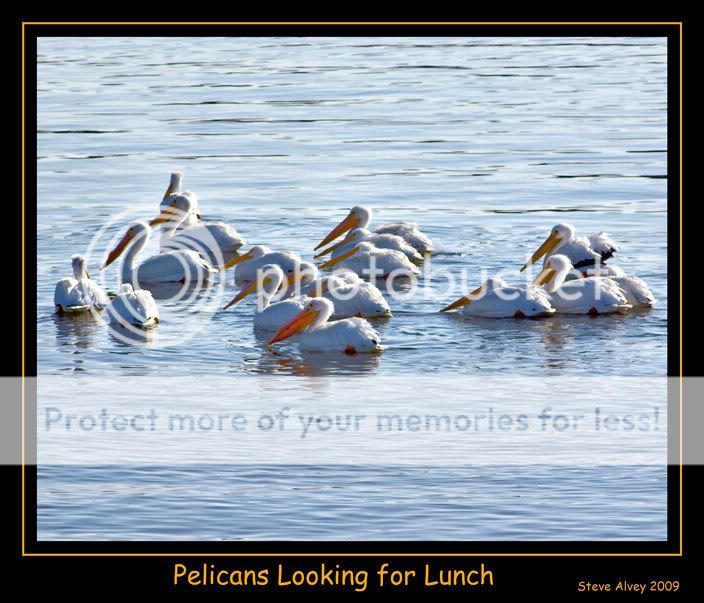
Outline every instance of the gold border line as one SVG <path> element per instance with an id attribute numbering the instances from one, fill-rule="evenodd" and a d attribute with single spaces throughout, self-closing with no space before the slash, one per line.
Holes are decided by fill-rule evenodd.
<path id="1" fill-rule="evenodd" d="M 21 348 L 22 352 L 21 395 L 22 410 L 21 415 L 22 434 L 21 467 L 21 553 L 22 557 L 322 557 L 326 556 L 343 557 L 521 557 L 683 557 L 683 312 L 682 292 L 683 258 L 683 166 L 682 162 L 683 146 L 683 21 L 672 22 L 586 21 L 562 22 L 558 21 L 510 22 L 482 21 L 450 22 L 345 22 L 314 22 L 310 21 L 288 22 L 233 21 L 229 22 L 160 22 L 156 21 L 133 22 L 125 21 L 105 22 L 69 21 L 63 22 L 23 21 L 21 40 L 22 47 L 21 92 L 22 105 L 21 116 L 21 176 L 22 274 Z M 31 553 L 26 551 L 25 532 L 25 446 L 25 352 L 25 161 L 25 25 L 679 25 L 679 149 L 680 153 L 679 170 L 679 298 L 679 457 L 679 552 L 675 553 L 461 553 L 394 553 L 390 552 L 364 553 L 343 552 L 337 553 L 262 553 L 255 552 L 233 553 Z"/>
<path id="2" fill-rule="evenodd" d="M 332 21 L 328 22 L 314 21 L 292 21 L 288 22 L 274 21 L 133 21 L 108 21 L 104 22 L 76 21 L 51 22 L 41 21 L 26 21 L 26 25 L 678 25 L 682 25 L 682 21 L 637 21 L 535 21 L 431 21 L 427 22 L 407 21 Z"/>
<path id="3" fill-rule="evenodd" d="M 25 514 L 26 510 L 25 497 L 25 385 L 25 358 L 26 354 L 25 341 L 25 307 L 26 303 L 25 292 L 25 230 L 25 131 L 25 26 L 23 22 L 21 33 L 21 55 L 22 59 L 21 74 L 21 100 L 22 104 L 21 113 L 21 206 L 21 248 L 21 301 L 22 305 L 21 312 L 21 435 L 21 502 L 22 506 L 21 513 L 21 545 L 22 555 L 26 555 L 25 542 Z"/>
<path id="4" fill-rule="evenodd" d="M 679 30 L 679 123 L 679 207 L 680 211 L 679 220 L 679 361 L 680 374 L 679 393 L 679 457 L 679 553 L 683 556 L 683 25 L 680 23 Z"/>

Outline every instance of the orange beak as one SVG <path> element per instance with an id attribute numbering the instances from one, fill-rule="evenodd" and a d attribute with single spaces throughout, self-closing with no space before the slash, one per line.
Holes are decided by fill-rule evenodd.
<path id="1" fill-rule="evenodd" d="M 269 343 L 269 345 L 285 340 L 307 328 L 315 319 L 321 311 L 305 308 L 290 321 L 279 330 Z"/>
<path id="2" fill-rule="evenodd" d="M 360 219 L 350 214 L 339 223 L 315 248 L 315 251 L 328 244 L 349 230 L 356 228 L 360 221 Z"/>
<path id="3" fill-rule="evenodd" d="M 534 281 L 534 284 L 539 287 L 545 284 L 551 280 L 555 275 L 556 271 L 552 268 L 546 268 L 541 271 Z"/>
<path id="4" fill-rule="evenodd" d="M 344 245 L 350 241 L 350 237 L 349 235 L 337 243 L 326 249 L 320 252 L 313 258 L 316 259 L 333 252 L 334 251 Z"/>
<path id="5" fill-rule="evenodd" d="M 258 281 L 253 281 L 251 284 L 244 288 L 229 302 L 224 306 L 224 309 L 227 309 L 231 306 L 237 303 L 252 293 L 256 291 L 258 285 Z M 262 284 L 267 283 L 265 278 Z"/>
<path id="6" fill-rule="evenodd" d="M 150 221 L 149 224 L 152 227 L 158 225 L 171 219 L 171 217 L 177 215 L 178 212 L 173 209 L 175 206 L 176 201 L 174 200 L 167 207 L 162 210 L 158 216 Z"/>
<path id="7" fill-rule="evenodd" d="M 319 265 L 319 269 L 326 269 L 331 267 L 347 259 L 352 256 L 359 251 L 359 246 L 355 246 L 354 248 L 349 251 L 342 254 Z"/>
<path id="8" fill-rule="evenodd" d="M 253 255 L 250 251 L 238 257 L 234 258 L 225 264 L 223 269 L 227 269 L 232 267 L 238 264 L 248 260 L 253 259 Z"/>
<path id="9" fill-rule="evenodd" d="M 555 232 L 552 232 L 548 237 L 535 252 L 531 257 L 523 266 L 520 271 L 524 271 L 526 268 L 551 251 L 563 241 Z"/>
<path id="10" fill-rule="evenodd" d="M 483 285 L 466 295 L 460 298 L 451 304 L 440 310 L 440 312 L 445 312 L 453 310 L 464 306 L 470 303 L 475 299 L 477 299 L 483 292 Z"/>
<path id="11" fill-rule="evenodd" d="M 129 243 L 134 237 L 131 229 L 127 231 L 127 232 L 119 242 L 115 248 L 110 252 L 106 260 L 102 266 L 101 266 L 100 270 L 104 269 L 114 262 L 123 252 L 126 247 Z"/>

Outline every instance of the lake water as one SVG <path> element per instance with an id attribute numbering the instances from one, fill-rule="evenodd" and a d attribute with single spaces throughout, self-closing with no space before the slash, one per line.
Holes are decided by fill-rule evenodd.
<path id="1" fill-rule="evenodd" d="M 373 392 L 377 377 L 422 377 L 441 388 L 447 375 L 602 376 L 666 375 L 667 282 L 666 277 L 666 40 L 646 38 L 207 38 L 43 38 L 38 42 L 38 375 L 148 381 L 169 374 L 263 379 L 294 378 L 290 396 L 311 386 L 305 379 L 329 380 L 341 375 L 359 377 L 360 392 Z M 178 302 L 161 302 L 162 323 L 142 341 L 127 345 L 94 320 L 56 317 L 52 302 L 55 281 L 70 273 L 70 256 L 92 247 L 89 268 L 96 274 L 112 236 L 120 235 L 130 220 L 154 218 L 171 171 L 183 171 L 185 188 L 197 192 L 205 218 L 231 223 L 252 243 L 300 253 L 304 259 L 353 204 L 373 206 L 376 222 L 416 221 L 435 241 L 434 270 L 468 274 L 467 287 L 479 286 L 482 271 L 517 269 L 557 222 L 571 222 L 583 235 L 606 229 L 622 246 L 615 263 L 646 280 L 660 302 L 655 308 L 627 316 L 559 316 L 538 320 L 466 320 L 437 311 L 466 290 L 447 296 L 441 277 L 430 273 L 419 279 L 425 294 L 391 303 L 394 318 L 375 323 L 387 350 L 374 356 L 301 354 L 294 342 L 273 354 L 251 330 L 252 301 L 199 318 L 185 315 Z M 39 539 L 490 539 L 650 539 L 666 537 L 664 467 L 577 467 L 558 474 L 543 465 L 486 469 L 378 466 L 267 465 L 267 458 L 229 469 L 205 464 L 161 467 L 45 465 L 39 468 Z M 200 298 L 221 307 L 234 291 L 230 272 L 223 292 L 219 279 Z M 104 272 L 109 290 L 118 288 L 116 268 Z M 40 390 L 40 403 L 51 400 L 51 388 Z M 117 214 L 120 218 L 97 236 Z"/>

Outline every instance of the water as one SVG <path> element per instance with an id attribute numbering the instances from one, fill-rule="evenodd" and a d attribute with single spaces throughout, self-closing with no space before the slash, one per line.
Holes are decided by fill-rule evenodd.
<path id="1" fill-rule="evenodd" d="M 151 376 L 170 374 L 244 376 L 266 379 L 289 375 L 329 379 L 341 374 L 359 376 L 371 391 L 377 376 L 423 375 L 442 386 L 444 375 L 665 375 L 667 310 L 666 251 L 666 41 L 652 38 L 216 39 L 44 38 L 38 44 L 38 367 L 40 375 Z M 312 257 L 312 247 L 357 203 L 375 208 L 375 223 L 416 220 L 436 243 L 435 270 L 468 271 L 468 286 L 479 286 L 480 272 L 519 267 L 558 221 L 568 221 L 585 235 L 605 228 L 622 246 L 617 264 L 647 281 L 661 304 L 631 316 L 559 317 L 530 321 L 465 320 L 436 312 L 463 292 L 449 298 L 439 277 L 420 280 L 432 294 L 391 304 L 394 318 L 375 323 L 388 350 L 377 356 L 301 354 L 294 343 L 273 354 L 251 330 L 252 302 L 215 315 L 182 346 L 160 345 L 183 330 L 176 303 L 163 303 L 162 311 L 175 313 L 138 345 L 125 344 L 92 320 L 55 317 L 52 306 L 53 284 L 70 272 L 70 254 L 85 251 L 99 228 L 118 212 L 127 212 L 126 220 L 153 218 L 172 171 L 183 171 L 185 188 L 197 192 L 205 217 L 233 224 L 250 241 Z M 639 468 L 628 480 L 606 479 L 604 470 L 581 468 L 583 474 L 558 477 L 539 466 L 515 476 L 507 466 L 498 472 L 396 470 L 370 467 L 292 467 L 282 474 L 260 466 L 229 471 L 201 466 L 199 477 L 172 466 L 169 471 L 123 467 L 101 473 L 52 466 L 40 472 L 39 531 L 44 538 L 398 538 L 439 539 L 577 537 L 543 510 L 564 504 L 564 520 L 584 526 L 583 538 L 651 538 L 665 535 L 665 476 L 661 468 Z M 303 506 L 300 521 L 284 517 L 264 530 L 260 515 L 241 519 L 237 509 L 263 507 L 270 513 Z M 382 530 L 367 521 L 384 513 L 385 503 L 398 508 L 398 529 Z M 132 490 L 140 502 L 122 517 L 110 512 Z M 88 260 L 95 272 L 108 249 L 103 238 Z M 211 505 L 221 505 L 207 529 L 196 518 Z M 485 509 L 502 500 L 500 525 Z M 511 497 L 518 487 L 530 491 L 518 506 Z M 225 293 L 208 290 L 202 296 L 230 299 L 232 284 Z M 107 270 L 110 286 L 116 289 L 116 269 Z M 124 226 L 113 225 L 107 235 L 116 236 Z M 466 501 L 482 484 L 481 498 Z M 440 518 L 455 527 L 438 529 Z M 307 482 L 314 491 L 296 489 Z"/>

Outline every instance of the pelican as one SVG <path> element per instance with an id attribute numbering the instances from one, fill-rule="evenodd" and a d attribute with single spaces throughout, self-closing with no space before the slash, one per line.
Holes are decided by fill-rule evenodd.
<path id="1" fill-rule="evenodd" d="M 256 279 L 243 289 L 229 302 L 225 305 L 224 310 L 237 303 L 252 293 L 257 292 L 257 309 L 254 315 L 254 326 L 255 330 L 276 331 L 286 324 L 303 309 L 309 298 L 305 297 L 299 298 L 291 298 L 272 303 L 272 299 L 285 283 L 285 276 L 281 267 L 275 264 L 268 264 L 263 266 Z"/>
<path id="2" fill-rule="evenodd" d="M 380 275 L 384 278 L 392 274 L 400 276 L 410 276 L 420 274 L 420 270 L 401 252 L 389 249 L 379 249 L 367 242 L 356 245 L 348 251 L 320 265 L 319 269 L 326 269 L 339 264 L 359 275 L 363 275 L 369 272 L 375 272 L 369 275 L 374 278 Z"/>
<path id="3" fill-rule="evenodd" d="M 229 257 L 246 243 L 245 239 L 233 228 L 222 222 L 200 222 L 190 226 L 185 224 L 193 214 L 193 201 L 187 196 L 179 194 L 169 196 L 168 203 L 162 208 L 160 214 L 149 223 L 152 227 L 162 224 L 163 234 L 160 243 L 162 251 L 177 249 L 191 249 L 204 254 L 213 266 L 224 265 Z"/>
<path id="4" fill-rule="evenodd" d="M 235 283 L 240 284 L 246 284 L 257 279 L 257 272 L 267 264 L 276 264 L 287 274 L 293 273 L 300 265 L 302 261 L 299 255 L 291 252 L 273 252 L 270 248 L 260 245 L 256 245 L 247 252 L 238 257 L 231 260 L 224 265 L 225 269 L 236 266 L 235 273 Z"/>
<path id="5" fill-rule="evenodd" d="M 123 326 L 128 325 L 133 325 L 144 328 L 148 328 L 156 325 L 159 321 L 159 315 L 157 305 L 150 291 L 139 289 L 135 291 L 130 283 L 123 283 L 117 295 L 111 302 L 107 309 L 111 322 L 119 324 Z"/>
<path id="6" fill-rule="evenodd" d="M 284 340 L 298 333 L 302 333 L 301 346 L 303 350 L 312 351 L 353 353 L 362 352 L 377 352 L 383 349 L 380 342 L 380 336 L 365 319 L 357 317 L 328 322 L 335 309 L 332 301 L 322 298 L 315 298 L 306 304 L 302 310 L 278 331 L 274 337 L 269 343 L 271 345 Z"/>
<path id="7" fill-rule="evenodd" d="M 320 297 L 333 302 L 335 310 L 332 318 L 357 317 L 392 317 L 391 311 L 388 303 L 379 289 L 373 284 L 364 281 L 354 284 L 346 283 L 335 286 L 324 293 Z"/>
<path id="8" fill-rule="evenodd" d="M 179 226 L 184 228 L 197 224 L 201 217 L 197 195 L 190 191 L 181 191 L 182 174 L 178 172 L 171 173 L 170 183 L 164 195 L 160 205 L 160 209 L 166 209 L 174 196 L 179 195 L 186 197 L 191 201 L 191 205 L 189 213 L 184 220 Z"/>
<path id="9" fill-rule="evenodd" d="M 343 286 L 357 284 L 366 282 L 351 270 L 343 268 L 337 268 L 332 274 L 315 279 L 300 290 L 302 294 L 314 297 L 323 295 L 332 289 Z"/>
<path id="10" fill-rule="evenodd" d="M 380 249 L 392 249 L 404 253 L 409 260 L 419 262 L 423 260 L 423 256 L 412 246 L 405 241 L 402 237 L 394 234 L 381 234 L 373 233 L 365 228 L 356 228 L 349 231 L 346 237 L 337 243 L 313 256 L 318 258 L 331 253 L 333 259 L 349 250 L 359 243 L 364 242 L 368 242 Z"/>
<path id="11" fill-rule="evenodd" d="M 312 298 L 305 294 L 294 298 L 290 296 L 289 289 L 293 288 L 298 280 L 302 280 L 305 272 L 305 261 L 293 275 L 285 276 L 283 270 L 278 265 L 267 265 L 262 268 L 257 279 L 240 291 L 225 307 L 225 309 L 257 291 L 258 303 L 258 310 L 255 314 L 255 329 L 277 330 L 303 308 L 303 306 Z M 334 306 L 333 319 L 356 316 L 365 317 L 390 317 L 391 313 L 388 304 L 381 293 L 375 286 L 365 282 L 350 284 L 337 277 L 327 277 L 336 279 L 335 285 L 319 295 L 333 302 Z M 282 301 L 271 304 L 272 299 L 278 293 Z M 303 289 L 309 290 L 311 283 Z"/>
<path id="12" fill-rule="evenodd" d="M 460 308 L 462 313 L 471 316 L 494 318 L 502 318 L 511 317 L 520 318 L 547 315 L 555 312 L 545 291 L 537 287 L 510 286 L 502 278 L 488 278 L 483 285 L 442 309 L 441 313 Z"/>
<path id="13" fill-rule="evenodd" d="M 148 241 L 151 231 L 149 224 L 142 222 L 135 222 L 129 228 L 118 244 L 109 254 L 101 270 L 113 263 L 124 251 L 128 249 L 121 266 L 121 281 L 126 282 L 139 282 L 148 283 L 206 281 L 215 270 L 196 252 L 191 250 L 178 250 L 168 251 L 148 258 L 139 264 L 135 266 L 135 258 Z"/>
<path id="14" fill-rule="evenodd" d="M 589 278 L 595 278 L 606 277 L 617 284 L 629 303 L 635 307 L 649 307 L 657 304 L 658 302 L 646 283 L 638 277 L 633 275 L 627 275 L 624 270 L 617 266 L 610 264 L 586 270 L 582 272 L 582 276 Z"/>
<path id="15" fill-rule="evenodd" d="M 381 291 L 373 284 L 365 281 L 352 271 L 340 269 L 330 275 L 319 278 L 317 268 L 307 262 L 303 262 L 300 267 L 304 274 L 308 273 L 313 277 L 306 282 L 304 278 L 300 279 L 301 284 L 300 293 L 309 297 L 323 297 L 333 302 L 335 307 L 333 318 L 358 317 L 391 317 L 391 310 Z"/>
<path id="16" fill-rule="evenodd" d="M 611 240 L 606 232 L 600 232 L 590 237 L 575 237 L 575 230 L 572 225 L 561 223 L 553 227 L 550 234 L 521 269 L 521 272 L 545 255 L 544 268 L 548 258 L 552 255 L 559 253 L 567 257 L 575 268 L 590 267 L 604 262 L 613 256 L 618 250 L 618 245 Z"/>
<path id="17" fill-rule="evenodd" d="M 399 236 L 421 254 L 432 253 L 433 245 L 429 237 L 420 231 L 415 223 L 392 223 L 381 225 L 374 230 L 376 234 L 391 234 Z M 348 215 L 316 246 L 315 250 L 325 246 L 349 230 L 357 228 L 366 229 L 372 221 L 373 212 L 371 208 L 360 206 L 355 206 L 350 211 Z"/>
<path id="18" fill-rule="evenodd" d="M 86 268 L 86 259 L 82 255 L 76 254 L 71 257 L 74 278 L 66 277 L 61 279 L 55 287 L 54 300 L 56 311 L 60 314 L 75 314 L 89 311 L 93 309 L 100 310 L 108 304 L 109 298 L 105 292 L 90 276 Z"/>
<path id="19" fill-rule="evenodd" d="M 549 256 L 543 269 L 534 281 L 534 285 L 544 288 L 550 295 L 550 302 L 558 313 L 598 315 L 605 313 L 622 312 L 632 307 L 618 285 L 607 277 L 587 278 L 565 281 L 566 277 L 573 267 L 568 257 L 560 254 Z"/>

